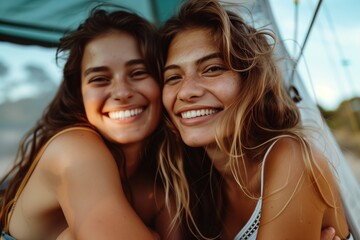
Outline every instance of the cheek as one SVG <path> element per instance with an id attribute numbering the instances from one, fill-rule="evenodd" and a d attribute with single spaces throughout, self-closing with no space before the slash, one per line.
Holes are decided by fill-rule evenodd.
<path id="1" fill-rule="evenodd" d="M 161 100 L 161 93 L 160 88 L 157 83 L 153 82 L 155 83 L 149 84 L 148 88 L 148 92 L 150 89 L 150 92 L 148 93 L 151 99 L 154 101 L 160 102 Z"/>
<path id="2" fill-rule="evenodd" d="M 154 81 L 153 81 L 146 84 L 141 85 L 147 87 L 142 89 L 143 90 L 139 90 L 143 93 L 143 95 L 150 103 L 153 110 L 154 108 L 154 114 L 158 115 L 160 119 L 162 105 L 161 102 L 161 93 L 160 88 L 156 82 Z"/>
<path id="3" fill-rule="evenodd" d="M 91 106 L 92 104 L 93 101 L 94 103 L 94 98 L 93 94 L 92 94 L 88 92 L 84 92 L 82 93 L 83 101 L 84 105 L 87 110 L 88 106 Z"/>
<path id="4" fill-rule="evenodd" d="M 162 106 L 161 101 L 161 92 L 158 86 L 156 85 L 150 93 L 149 96 L 149 100 L 150 100 L 152 104 L 154 109 L 156 109 L 156 112 L 160 113 L 157 115 L 160 115 L 161 110 Z"/>
<path id="5" fill-rule="evenodd" d="M 150 80 L 152 81 L 144 82 L 138 86 L 137 90 L 139 94 L 143 95 L 144 98 L 148 99 L 151 103 L 152 104 L 156 106 L 157 105 L 158 105 L 160 109 L 161 105 L 161 91 L 159 85 L 154 81 L 156 80 Z"/>
<path id="6" fill-rule="evenodd" d="M 86 115 L 89 121 L 90 119 L 91 121 L 91 116 L 94 115 L 97 110 L 97 109 L 99 106 L 101 97 L 98 93 L 90 91 L 82 91 L 82 97 Z"/>
<path id="7" fill-rule="evenodd" d="M 224 100 L 223 101 L 227 107 L 228 106 L 231 105 L 239 96 L 239 92 L 237 88 L 235 86 L 232 88 L 228 88 L 224 90 L 224 93 L 227 93 L 222 96 L 224 96 Z"/>
<path id="8" fill-rule="evenodd" d="M 162 98 L 163 104 L 167 112 L 171 113 L 171 107 L 173 103 L 175 96 L 175 92 L 174 94 L 170 87 L 166 86 L 165 86 L 162 93 Z"/>
<path id="9" fill-rule="evenodd" d="M 232 79 L 232 80 L 218 87 L 222 89 L 221 91 L 222 93 L 223 99 L 223 103 L 224 101 L 225 105 L 229 105 L 233 103 L 239 96 L 240 90 L 240 80 L 236 79 Z"/>

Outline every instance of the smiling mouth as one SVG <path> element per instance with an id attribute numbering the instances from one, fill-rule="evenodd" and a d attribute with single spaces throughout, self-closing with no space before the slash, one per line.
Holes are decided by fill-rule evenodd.
<path id="1" fill-rule="evenodd" d="M 189 119 L 204 116 L 208 116 L 216 113 L 220 111 L 220 109 L 197 109 L 199 110 L 194 110 L 186 111 L 181 113 L 181 117 L 184 119 Z"/>
<path id="2" fill-rule="evenodd" d="M 144 111 L 144 108 L 137 108 L 133 109 L 130 109 L 122 111 L 117 111 L 109 112 L 109 118 L 113 120 L 124 120 L 122 119 L 130 118 L 136 116 L 140 114 Z"/>

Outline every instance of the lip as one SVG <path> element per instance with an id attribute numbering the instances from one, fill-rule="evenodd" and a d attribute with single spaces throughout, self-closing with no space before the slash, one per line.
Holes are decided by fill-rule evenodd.
<path id="1" fill-rule="evenodd" d="M 190 110 L 181 112 L 180 114 L 183 120 L 184 119 L 190 119 L 198 117 L 209 116 L 214 114 L 218 112 L 220 110 L 217 108 L 204 108 L 202 109 Z"/>
<path id="2" fill-rule="evenodd" d="M 182 109 L 183 110 L 177 112 L 176 115 L 180 120 L 181 123 L 185 125 L 195 125 L 203 123 L 209 120 L 214 118 L 219 112 L 223 110 L 222 108 L 214 107 L 196 107 L 198 108 L 194 108 Z"/>
<path id="3" fill-rule="evenodd" d="M 107 117 L 111 119 L 111 120 L 120 121 L 127 121 L 135 118 L 142 114 L 146 109 L 146 107 L 142 106 L 143 107 L 138 106 L 136 107 L 131 107 L 124 109 L 120 109 L 109 111 L 106 113 Z"/>

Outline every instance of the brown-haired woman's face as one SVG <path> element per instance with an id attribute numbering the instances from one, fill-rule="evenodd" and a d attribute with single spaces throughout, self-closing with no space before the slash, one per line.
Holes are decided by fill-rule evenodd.
<path id="1" fill-rule="evenodd" d="M 160 91 L 158 84 L 148 72 L 144 63 L 144 59 L 140 54 L 136 41 L 132 36 L 124 32 L 111 31 L 96 38 L 89 42 L 85 47 L 81 68 L 82 92 L 85 109 L 88 120 L 92 124 L 109 140 L 123 144 L 128 144 L 141 142 L 155 130 L 159 122 L 161 112 Z"/>
<path id="2" fill-rule="evenodd" d="M 184 142 L 190 146 L 205 146 L 215 142 L 215 131 L 216 121 L 224 112 L 224 110 L 232 104 L 238 95 L 240 79 L 237 73 L 228 69 L 224 62 L 222 55 L 210 32 L 205 29 L 198 28 L 186 30 L 180 33 L 174 38 L 170 45 L 165 66 L 164 76 L 163 103 L 173 122 L 178 129 Z"/>

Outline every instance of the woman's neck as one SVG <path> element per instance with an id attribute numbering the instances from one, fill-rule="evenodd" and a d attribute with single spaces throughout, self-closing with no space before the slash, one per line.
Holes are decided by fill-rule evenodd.
<path id="1" fill-rule="evenodd" d="M 243 194 L 243 190 L 248 191 L 256 194 L 258 190 L 258 174 L 260 173 L 259 168 L 259 163 L 254 160 L 250 161 L 244 160 L 244 163 L 240 162 L 237 165 L 238 169 L 231 171 L 230 159 L 229 155 L 223 151 L 217 146 L 208 146 L 205 148 L 206 152 L 211 160 L 213 165 L 222 176 L 224 180 L 225 193 L 232 195 L 238 193 Z M 233 171 L 236 171 L 237 179 L 234 175 Z M 238 159 L 235 161 L 242 161 L 242 159 Z M 242 190 L 241 188 L 246 188 Z"/>
<path id="2" fill-rule="evenodd" d="M 131 177 L 137 170 L 141 161 L 141 155 L 142 143 L 133 143 L 135 144 L 131 144 L 121 145 L 121 148 L 124 154 L 125 159 L 126 163 L 126 172 L 127 178 L 131 178 Z"/>
<path id="3" fill-rule="evenodd" d="M 233 175 L 229 166 L 229 156 L 223 151 L 215 144 L 213 145 L 209 145 L 205 147 L 206 152 L 211 160 L 213 165 L 222 176 L 224 178 L 225 182 L 234 182 L 235 180 Z"/>

